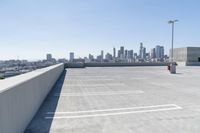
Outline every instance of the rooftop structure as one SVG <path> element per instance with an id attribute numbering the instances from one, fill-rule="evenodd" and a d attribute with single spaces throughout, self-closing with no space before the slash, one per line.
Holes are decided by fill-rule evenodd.
<path id="1" fill-rule="evenodd" d="M 174 60 L 176 63 L 177 61 L 179 65 L 200 65 L 200 47 L 185 47 L 181 48 L 175 48 L 173 51 L 174 56 Z M 171 49 L 170 52 L 171 53 Z M 171 54 L 169 55 L 171 56 Z"/>

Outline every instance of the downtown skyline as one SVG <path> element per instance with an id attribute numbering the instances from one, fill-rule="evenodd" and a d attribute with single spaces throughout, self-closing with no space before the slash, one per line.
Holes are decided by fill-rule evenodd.
<path id="1" fill-rule="evenodd" d="M 107 58 L 106 56 L 111 59 L 107 59 L 109 60 L 113 60 L 120 59 L 124 60 L 125 59 L 144 59 L 146 60 L 147 58 L 152 59 L 164 59 L 165 56 L 167 56 L 169 55 L 165 53 L 164 46 L 158 45 L 155 46 L 150 49 L 151 50 L 146 49 L 146 46 L 141 42 L 137 50 L 133 49 L 127 49 L 126 47 L 122 46 L 118 47 L 114 47 L 112 48 L 112 52 L 104 51 L 105 50 L 100 50 L 99 53 L 88 53 L 88 55 L 83 57 L 80 57 L 76 56 L 76 53 L 72 51 L 70 52 L 69 53 L 69 58 L 66 58 L 70 61 L 73 61 L 73 59 L 91 59 L 89 58 L 96 59 L 100 59 L 101 61 Z M 147 57 L 148 56 L 150 57 Z"/>
<path id="2" fill-rule="evenodd" d="M 69 58 L 68 53 L 72 51 L 75 52 L 77 57 L 81 57 L 88 56 L 88 53 L 97 55 L 102 50 L 112 53 L 112 47 L 118 47 L 123 46 L 128 49 L 132 49 L 137 52 L 138 46 L 140 42 L 143 42 L 149 52 L 153 46 L 160 45 L 165 46 L 165 53 L 168 54 L 171 47 L 171 28 L 167 21 L 173 19 L 178 19 L 179 21 L 175 27 L 175 34 L 174 47 L 199 46 L 200 42 L 198 30 L 200 19 L 198 16 L 200 2 L 196 0 L 189 1 L 185 0 L 181 2 L 177 0 L 162 1 L 156 0 L 152 1 L 146 0 L 129 0 L 121 1 L 123 0 L 82 1 L 62 1 L 48 0 L 41 1 L 37 0 L 33 1 L 27 1 L 23 0 L 19 1 L 6 0 L 0 2 L 0 15 L 1 19 L 0 24 L 0 60 L 15 59 L 23 59 L 34 60 L 43 59 L 46 53 L 51 53 L 56 58 Z"/>

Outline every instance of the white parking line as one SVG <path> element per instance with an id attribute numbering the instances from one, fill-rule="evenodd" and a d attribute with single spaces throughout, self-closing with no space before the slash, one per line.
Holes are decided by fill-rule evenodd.
<path id="1" fill-rule="evenodd" d="M 162 111 L 179 110 L 183 108 L 178 106 L 178 105 L 173 104 L 169 104 L 167 105 L 162 105 L 148 106 L 140 107 L 124 108 L 114 109 L 98 110 L 85 111 L 71 112 L 47 112 L 48 115 L 55 114 L 59 114 L 80 113 L 98 113 L 96 114 L 86 114 L 80 115 L 64 116 L 54 116 L 56 117 L 48 116 L 44 118 L 47 119 L 67 119 L 84 118 L 94 117 L 107 116 L 122 115 L 129 114 L 144 113 L 157 112 Z M 104 112 L 102 111 L 108 112 L 101 114 L 96 112 Z M 126 111 L 129 110 L 130 110 L 131 109 L 140 109 L 138 110 Z M 111 111 L 123 111 L 121 112 L 109 112 Z"/>
<path id="2" fill-rule="evenodd" d="M 137 80 L 143 80 L 147 78 L 142 77 L 133 77 L 130 79 Z"/>
<path id="3" fill-rule="evenodd" d="M 92 78 L 106 78 L 108 76 L 103 76 L 89 75 L 67 75 L 66 79 L 69 77 L 79 77 L 77 78 L 81 77 L 84 78 L 82 77 L 86 77 L 89 78 L 87 77 Z"/>
<path id="4" fill-rule="evenodd" d="M 85 78 L 87 79 L 70 79 L 64 80 L 67 82 L 78 81 L 76 82 L 81 81 L 113 81 L 115 79 L 98 79 L 92 78 L 94 79 L 89 79 Z"/>
<path id="5" fill-rule="evenodd" d="M 67 84 L 63 86 L 70 87 L 93 87 L 106 86 L 125 86 L 125 84 L 123 83 L 107 83 L 103 84 Z"/>
<path id="6" fill-rule="evenodd" d="M 160 105 L 146 106 L 133 107 L 125 108 L 108 109 L 98 110 L 94 110 L 80 111 L 76 111 L 62 112 L 48 112 L 45 114 L 71 114 L 86 113 L 101 112 L 116 111 L 130 110 L 135 109 L 141 109 L 156 108 L 164 108 L 162 107 L 167 108 L 169 107 L 172 108 L 170 107 L 175 108 L 181 108 L 181 107 L 174 104 L 166 104 L 164 105 Z"/>
<path id="7" fill-rule="evenodd" d="M 116 95 L 120 95 L 135 94 L 141 94 L 145 92 L 140 90 L 136 90 L 134 91 L 122 91 L 108 92 L 110 91 L 106 92 L 96 92 L 82 93 L 55 93 L 54 96 L 60 97 L 60 96 L 64 97 L 62 96 L 67 97 L 84 96 L 105 96 Z"/>

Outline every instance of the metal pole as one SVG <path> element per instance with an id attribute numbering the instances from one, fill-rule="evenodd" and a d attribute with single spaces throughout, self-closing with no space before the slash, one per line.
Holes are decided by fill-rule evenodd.
<path id="1" fill-rule="evenodd" d="M 172 51 L 171 52 L 172 56 L 171 54 L 172 58 L 171 60 L 173 63 L 173 49 L 174 37 L 174 22 L 172 22 Z"/>

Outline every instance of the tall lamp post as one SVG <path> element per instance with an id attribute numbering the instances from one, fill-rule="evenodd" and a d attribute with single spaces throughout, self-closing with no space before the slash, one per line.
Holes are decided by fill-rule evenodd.
<path id="1" fill-rule="evenodd" d="M 174 41 L 174 23 L 179 21 L 177 20 L 171 20 L 167 22 L 170 24 L 172 24 L 172 42 L 170 43 L 172 43 L 171 56 L 171 62 L 173 62 L 173 49 L 174 45 L 173 47 L 174 43 L 173 45 Z"/>
<path id="2" fill-rule="evenodd" d="M 173 74 L 177 73 L 176 72 L 176 64 L 172 61 L 174 61 L 173 58 L 174 58 L 173 53 L 174 52 L 173 49 L 174 45 L 173 47 L 174 43 L 173 45 L 174 41 L 174 23 L 179 21 L 177 20 L 171 20 L 167 22 L 172 25 L 172 43 L 171 56 L 171 61 L 170 72 Z"/>

